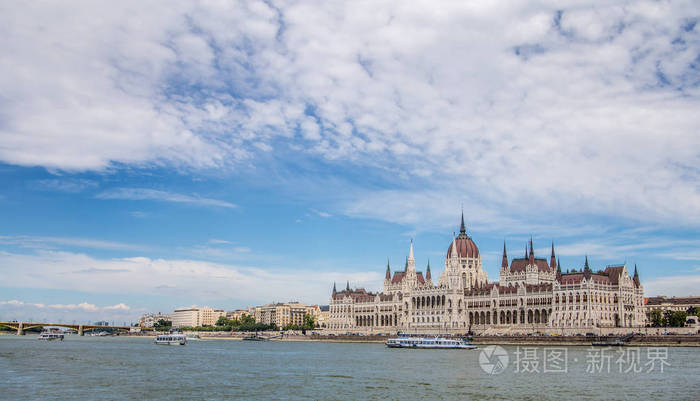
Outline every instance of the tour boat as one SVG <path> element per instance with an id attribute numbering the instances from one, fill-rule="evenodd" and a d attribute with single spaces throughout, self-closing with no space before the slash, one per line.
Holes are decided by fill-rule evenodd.
<path id="1" fill-rule="evenodd" d="M 38 338 L 40 340 L 51 341 L 58 340 L 63 341 L 64 339 L 64 334 L 59 332 L 54 332 L 45 330 L 40 333 L 40 334 Z"/>
<path id="2" fill-rule="evenodd" d="M 155 344 L 162 345 L 186 345 L 187 339 L 184 334 L 178 334 L 172 333 L 174 334 L 168 334 L 158 335 L 155 340 Z"/>
<path id="3" fill-rule="evenodd" d="M 399 336 L 401 337 L 388 339 L 385 345 L 390 348 L 409 348 L 432 349 L 476 349 L 477 347 L 463 339 L 449 338 L 437 336 L 433 337 L 419 336 L 414 337 L 408 336 Z"/>

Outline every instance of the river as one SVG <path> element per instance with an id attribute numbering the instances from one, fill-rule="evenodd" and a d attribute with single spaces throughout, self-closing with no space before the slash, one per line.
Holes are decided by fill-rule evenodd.
<path id="1" fill-rule="evenodd" d="M 133 337 L 86 337 L 68 336 L 64 342 L 45 342 L 36 340 L 36 335 L 19 336 L 0 336 L 0 400 L 152 399 L 157 400 L 229 399 L 444 399 L 558 400 L 569 399 L 700 400 L 700 348 L 647 348 L 625 347 L 620 349 L 583 347 L 482 347 L 477 350 L 414 350 L 388 349 L 381 344 L 353 343 L 211 340 L 192 342 L 185 346 L 156 346 L 152 339 Z"/>

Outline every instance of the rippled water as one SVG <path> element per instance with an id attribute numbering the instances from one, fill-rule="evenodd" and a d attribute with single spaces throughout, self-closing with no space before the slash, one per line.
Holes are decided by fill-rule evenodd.
<path id="1" fill-rule="evenodd" d="M 543 373 L 540 360 L 539 373 L 515 372 L 516 347 L 504 347 L 511 361 L 502 374 L 486 374 L 479 365 L 480 350 L 412 350 L 388 349 L 381 344 L 302 342 L 254 342 L 223 340 L 208 340 L 190 343 L 186 346 L 155 346 L 151 339 L 127 337 L 69 337 L 63 342 L 41 342 L 29 336 L 0 336 L 0 399 L 70 400 L 75 399 L 288 399 L 513 399 L 547 400 L 578 399 L 699 400 L 700 348 L 669 348 L 663 373 L 657 366 L 651 373 L 620 373 L 613 349 L 610 373 L 604 367 L 601 372 L 589 373 L 591 349 L 587 347 L 567 347 L 567 373 Z M 536 348 L 537 358 L 543 359 L 544 348 Z M 646 360 L 647 349 L 641 347 L 642 363 Z"/>

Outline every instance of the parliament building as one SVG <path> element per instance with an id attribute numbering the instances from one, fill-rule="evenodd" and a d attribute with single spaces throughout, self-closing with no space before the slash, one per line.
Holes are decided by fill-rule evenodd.
<path id="1" fill-rule="evenodd" d="M 522 257 L 509 259 L 504 244 L 499 282 L 489 282 L 488 276 L 482 268 L 482 262 L 478 247 L 468 234 L 462 217 L 460 232 L 449 245 L 446 252 L 443 271 L 434 279 L 428 262 L 425 272 L 416 270 L 413 245 L 411 241 L 404 269 L 392 272 L 388 262 L 382 292 L 374 293 L 361 288 L 351 289 L 349 284 L 339 292 L 334 284 L 330 302 L 327 330 L 339 333 L 394 333 L 398 331 L 421 333 L 525 334 L 534 332 L 566 334 L 609 331 L 619 328 L 643 327 L 646 322 L 643 289 L 635 266 L 631 276 L 626 265 L 609 266 L 593 272 L 586 257 L 582 268 L 563 271 L 555 255 L 554 244 L 549 259 L 536 257 L 531 239 Z"/>

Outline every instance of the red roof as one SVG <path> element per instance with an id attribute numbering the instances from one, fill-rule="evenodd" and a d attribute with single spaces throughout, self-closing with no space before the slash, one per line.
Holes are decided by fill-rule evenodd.
<path id="1" fill-rule="evenodd" d="M 510 268 L 510 271 L 514 273 L 525 272 L 526 266 L 530 264 L 530 260 L 522 258 L 517 258 L 512 260 Z M 534 258 L 535 265 L 538 267 L 538 271 L 545 272 L 550 272 L 550 267 L 545 259 Z"/>
<path id="2" fill-rule="evenodd" d="M 453 243 L 456 243 L 457 247 L 457 253 L 459 258 L 475 258 L 479 256 L 479 252 L 478 248 L 471 238 L 465 234 L 461 234 L 448 246 L 447 257 L 451 257 Z"/>

